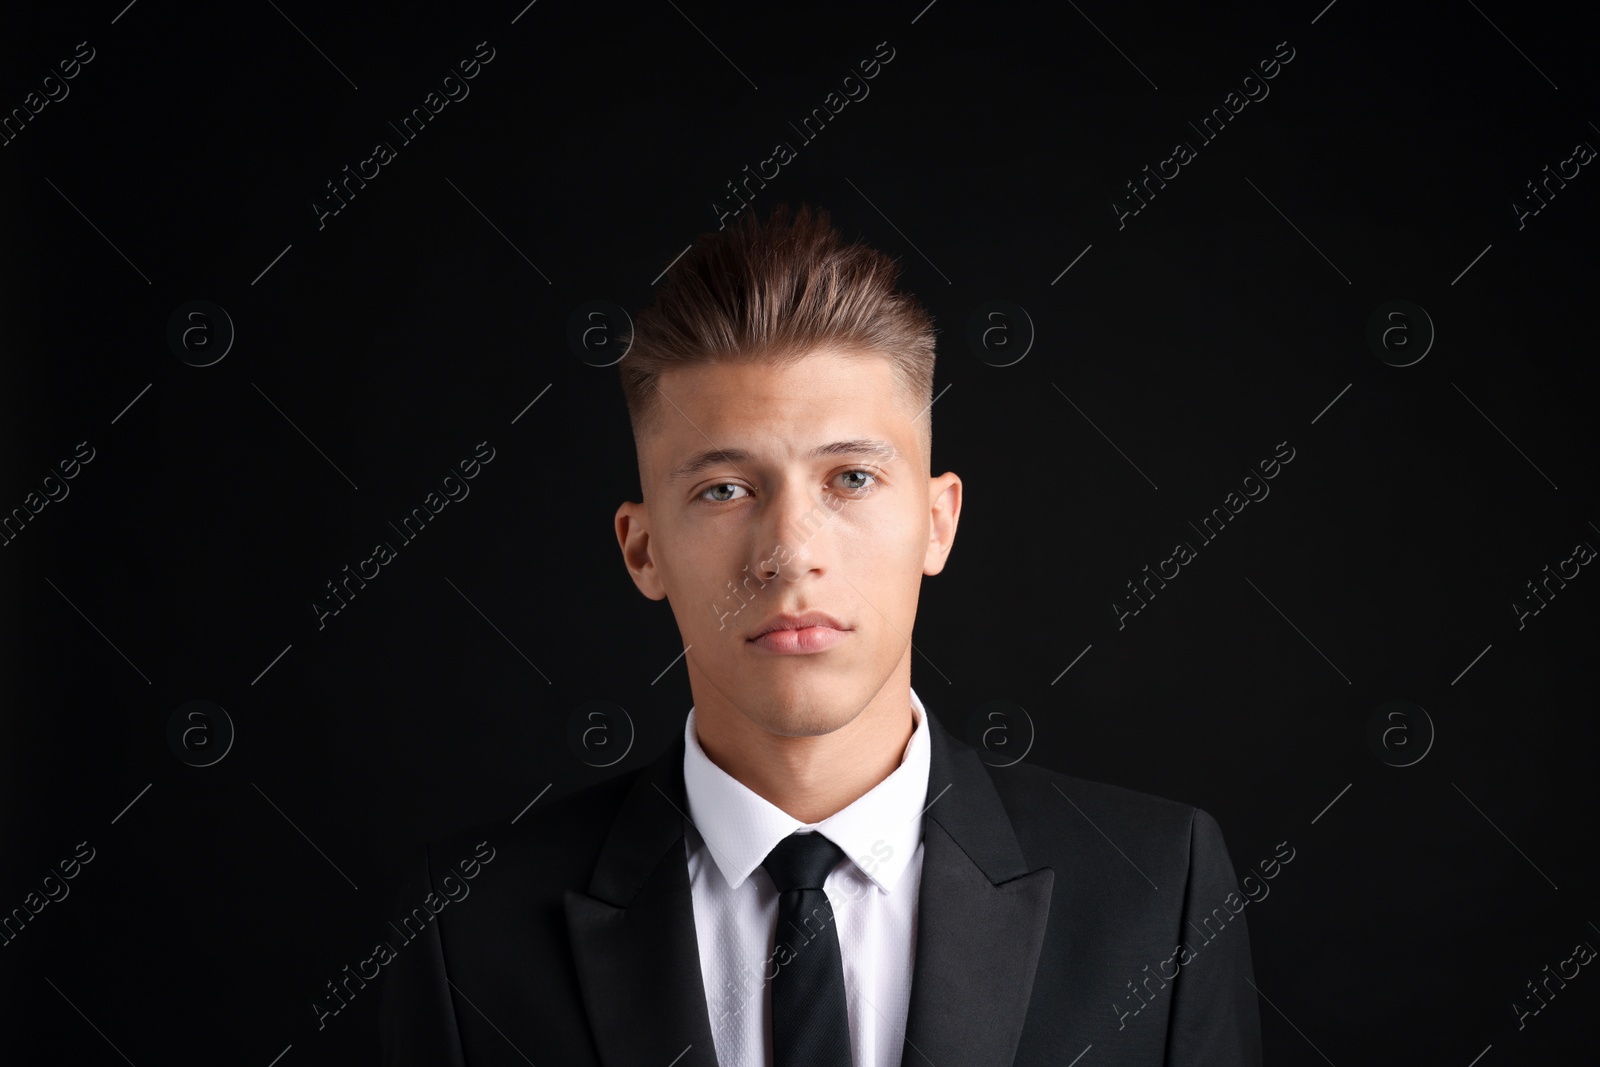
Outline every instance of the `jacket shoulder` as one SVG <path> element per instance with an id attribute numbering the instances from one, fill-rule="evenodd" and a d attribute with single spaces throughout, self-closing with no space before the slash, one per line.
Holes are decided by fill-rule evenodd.
<path id="1" fill-rule="evenodd" d="M 1136 820 L 1142 824 L 1158 824 L 1181 823 L 1186 829 L 1191 816 L 1200 809 L 1189 803 L 1110 783 L 1076 776 L 1038 765 L 1020 762 L 1009 766 L 985 765 L 996 788 L 1009 807 L 1015 802 L 1038 802 L 1050 796 L 1069 807 L 1074 804 L 1097 810 L 1109 819 Z"/>
<path id="2" fill-rule="evenodd" d="M 456 871 L 463 858 L 475 856 L 494 865 L 498 872 L 580 887 L 586 884 L 619 809 L 645 768 L 636 768 L 556 797 L 539 799 L 515 818 L 471 824 L 431 838 L 425 843 L 429 872 L 434 881 Z"/>
<path id="3" fill-rule="evenodd" d="M 1186 878 L 1194 832 L 1215 830 L 1215 820 L 1196 805 L 1109 783 L 1085 778 L 1026 763 L 997 767 L 984 763 L 1012 823 L 1020 845 L 1031 863 L 1083 862 L 1085 857 L 1098 857 L 1103 863 L 1130 864 L 1155 885 L 1165 880 L 1182 886 Z"/>

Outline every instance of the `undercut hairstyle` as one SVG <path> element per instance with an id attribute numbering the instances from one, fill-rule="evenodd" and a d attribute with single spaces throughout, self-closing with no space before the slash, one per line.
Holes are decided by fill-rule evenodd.
<path id="1" fill-rule="evenodd" d="M 890 359 L 902 401 L 920 412 L 917 419 L 924 463 L 930 462 L 936 330 L 931 316 L 915 296 L 895 289 L 900 270 L 897 260 L 861 242 L 847 243 L 831 224 L 826 210 L 802 205 L 793 214 L 779 202 L 763 224 L 748 210 L 728 229 L 702 233 L 672 267 L 650 305 L 636 316 L 619 369 L 643 480 L 643 445 L 673 414 L 656 381 L 660 375 L 676 366 L 738 362 L 791 366 L 823 348 L 847 355 Z"/>

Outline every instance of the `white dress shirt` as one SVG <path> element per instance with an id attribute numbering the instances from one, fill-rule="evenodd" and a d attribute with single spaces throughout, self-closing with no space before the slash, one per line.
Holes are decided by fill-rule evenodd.
<path id="1" fill-rule="evenodd" d="M 692 707 L 685 728 L 684 778 L 691 825 L 686 827 L 687 859 L 701 967 L 718 1063 L 724 1067 L 772 1067 L 770 988 L 765 976 L 773 966 L 778 893 L 761 864 L 779 841 L 799 829 L 821 832 L 847 855 L 827 877 L 824 887 L 834 912 L 841 954 L 854 1067 L 900 1067 L 912 980 L 917 910 L 923 855 L 921 816 L 928 791 L 930 747 L 924 706 L 913 689 L 908 693 L 916 724 L 897 768 L 868 792 L 834 815 L 812 825 L 800 822 L 749 789 L 712 762 L 699 744 Z"/>

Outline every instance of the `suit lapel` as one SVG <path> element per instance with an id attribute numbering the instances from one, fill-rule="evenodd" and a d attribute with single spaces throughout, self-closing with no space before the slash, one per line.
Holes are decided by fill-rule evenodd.
<path id="1" fill-rule="evenodd" d="M 913 980 L 902 1061 L 905 1067 L 954 1064 L 972 1067 L 1011 1064 L 1022 1031 L 1048 914 L 1054 874 L 1048 867 L 1029 872 L 1008 816 L 977 753 L 954 738 L 929 714 L 930 772 L 928 795 L 934 799 L 923 816 L 923 856 Z M 699 957 L 684 841 L 683 738 L 681 732 L 663 755 L 641 771 L 610 830 L 586 893 L 567 890 L 564 903 L 582 998 L 605 1067 L 717 1067 Z"/>
<path id="2" fill-rule="evenodd" d="M 641 772 L 613 824 L 586 893 L 567 890 L 564 903 L 582 997 L 602 1062 L 608 1067 L 718 1067 L 698 954 L 684 840 L 683 736 L 680 732 L 672 748 Z"/>
<path id="3" fill-rule="evenodd" d="M 1010 821 L 977 752 L 953 738 L 931 715 L 929 796 L 934 799 L 923 817 L 924 847 L 912 989 L 902 1059 L 904 1067 L 958 1064 L 969 1067 L 1012 1064 L 1021 1035 L 1048 916 L 1053 883 L 1051 868 L 1029 871 Z"/>

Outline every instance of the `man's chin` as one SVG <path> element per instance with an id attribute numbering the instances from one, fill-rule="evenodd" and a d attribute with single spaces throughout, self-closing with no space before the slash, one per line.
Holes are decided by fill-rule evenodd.
<path id="1" fill-rule="evenodd" d="M 856 693 L 856 688 L 836 680 L 796 678 L 770 686 L 753 687 L 747 683 L 742 686 L 738 705 L 748 720 L 769 733 L 792 737 L 817 736 L 831 733 L 853 721 L 866 701 Z"/>

